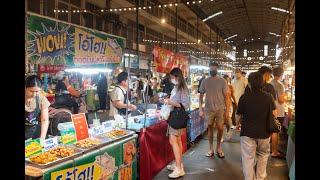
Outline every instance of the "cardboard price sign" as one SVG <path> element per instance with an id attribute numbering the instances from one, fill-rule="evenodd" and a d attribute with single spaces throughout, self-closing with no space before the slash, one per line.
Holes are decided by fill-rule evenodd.
<path id="1" fill-rule="evenodd" d="M 89 138 L 89 133 L 88 126 L 85 114 L 83 113 L 79 113 L 81 114 L 75 114 L 71 117 L 75 128 L 76 136 L 77 141 L 83 140 L 84 139 Z"/>
<path id="2" fill-rule="evenodd" d="M 43 150 L 42 146 L 41 145 L 39 137 L 38 139 L 29 140 L 25 141 L 25 157 L 31 157 L 29 156 L 34 155 L 42 152 Z"/>

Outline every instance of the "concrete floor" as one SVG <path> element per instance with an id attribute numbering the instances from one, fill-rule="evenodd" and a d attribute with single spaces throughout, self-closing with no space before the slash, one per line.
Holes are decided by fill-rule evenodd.
<path id="1" fill-rule="evenodd" d="M 235 133 L 231 141 L 229 142 L 225 142 L 222 144 L 225 154 L 225 158 L 221 159 L 216 156 L 215 155 L 214 159 L 205 157 L 204 155 L 208 150 L 208 141 L 206 137 L 201 139 L 197 142 L 184 154 L 183 159 L 186 175 L 177 179 L 184 180 L 210 180 L 214 179 L 225 180 L 240 180 L 244 179 L 242 171 L 241 156 L 239 138 L 240 140 L 239 133 Z M 287 165 L 285 160 L 274 159 L 270 157 L 269 160 L 267 170 L 269 180 L 289 180 L 288 174 L 288 170 Z M 165 167 L 161 172 L 158 173 L 154 180 L 167 180 L 169 172 Z M 214 142 L 214 147 L 216 147 L 216 142 Z"/>

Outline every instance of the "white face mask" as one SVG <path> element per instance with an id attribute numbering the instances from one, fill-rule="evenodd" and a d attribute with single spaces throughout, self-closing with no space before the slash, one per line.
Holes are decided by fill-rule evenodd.
<path id="1" fill-rule="evenodd" d="M 171 82 L 175 85 L 179 84 L 178 83 L 175 79 L 171 79 Z"/>

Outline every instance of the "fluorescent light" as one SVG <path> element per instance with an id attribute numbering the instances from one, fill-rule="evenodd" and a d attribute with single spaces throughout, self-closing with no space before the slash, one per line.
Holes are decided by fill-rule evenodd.
<path id="1" fill-rule="evenodd" d="M 136 55 L 132 54 L 125 53 L 124 56 L 129 57 L 129 56 L 132 57 L 136 57 L 134 56 Z"/>
<path id="2" fill-rule="evenodd" d="M 278 37 L 282 35 L 280 35 L 275 33 L 269 32 L 270 35 L 273 35 Z"/>
<path id="3" fill-rule="evenodd" d="M 221 10 L 220 12 L 218 12 L 204 19 L 203 18 L 203 22 L 204 22 L 210 19 L 223 13 Z"/>
<path id="4" fill-rule="evenodd" d="M 293 13 L 291 12 L 290 12 L 287 10 L 281 8 L 271 7 L 272 10 L 274 10 L 286 13 L 291 14 Z"/>
<path id="5" fill-rule="evenodd" d="M 67 72 L 78 72 L 84 74 L 96 74 L 100 72 L 109 73 L 113 72 L 112 71 L 111 69 L 105 68 L 72 68 L 64 70 Z"/>
<path id="6" fill-rule="evenodd" d="M 239 35 L 237 34 L 234 35 L 229 37 L 225 39 L 225 41 L 235 37 Z"/>

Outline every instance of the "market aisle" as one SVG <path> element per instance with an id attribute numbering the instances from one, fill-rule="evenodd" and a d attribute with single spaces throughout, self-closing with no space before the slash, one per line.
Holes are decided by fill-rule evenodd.
<path id="1" fill-rule="evenodd" d="M 244 179 L 242 172 L 241 157 L 239 138 L 239 134 L 235 134 L 231 142 L 224 142 L 223 147 L 226 155 L 225 159 L 219 159 L 216 155 L 214 159 L 208 158 L 204 156 L 208 149 L 208 141 L 206 138 L 202 139 L 186 152 L 183 157 L 186 175 L 183 177 L 177 179 L 192 180 L 205 180 L 209 179 L 230 180 L 240 180 Z M 285 160 L 281 160 L 270 158 L 268 164 L 268 179 L 277 180 L 288 180 L 288 169 Z M 168 171 L 165 167 L 153 180 L 163 180 L 168 179 Z"/>

